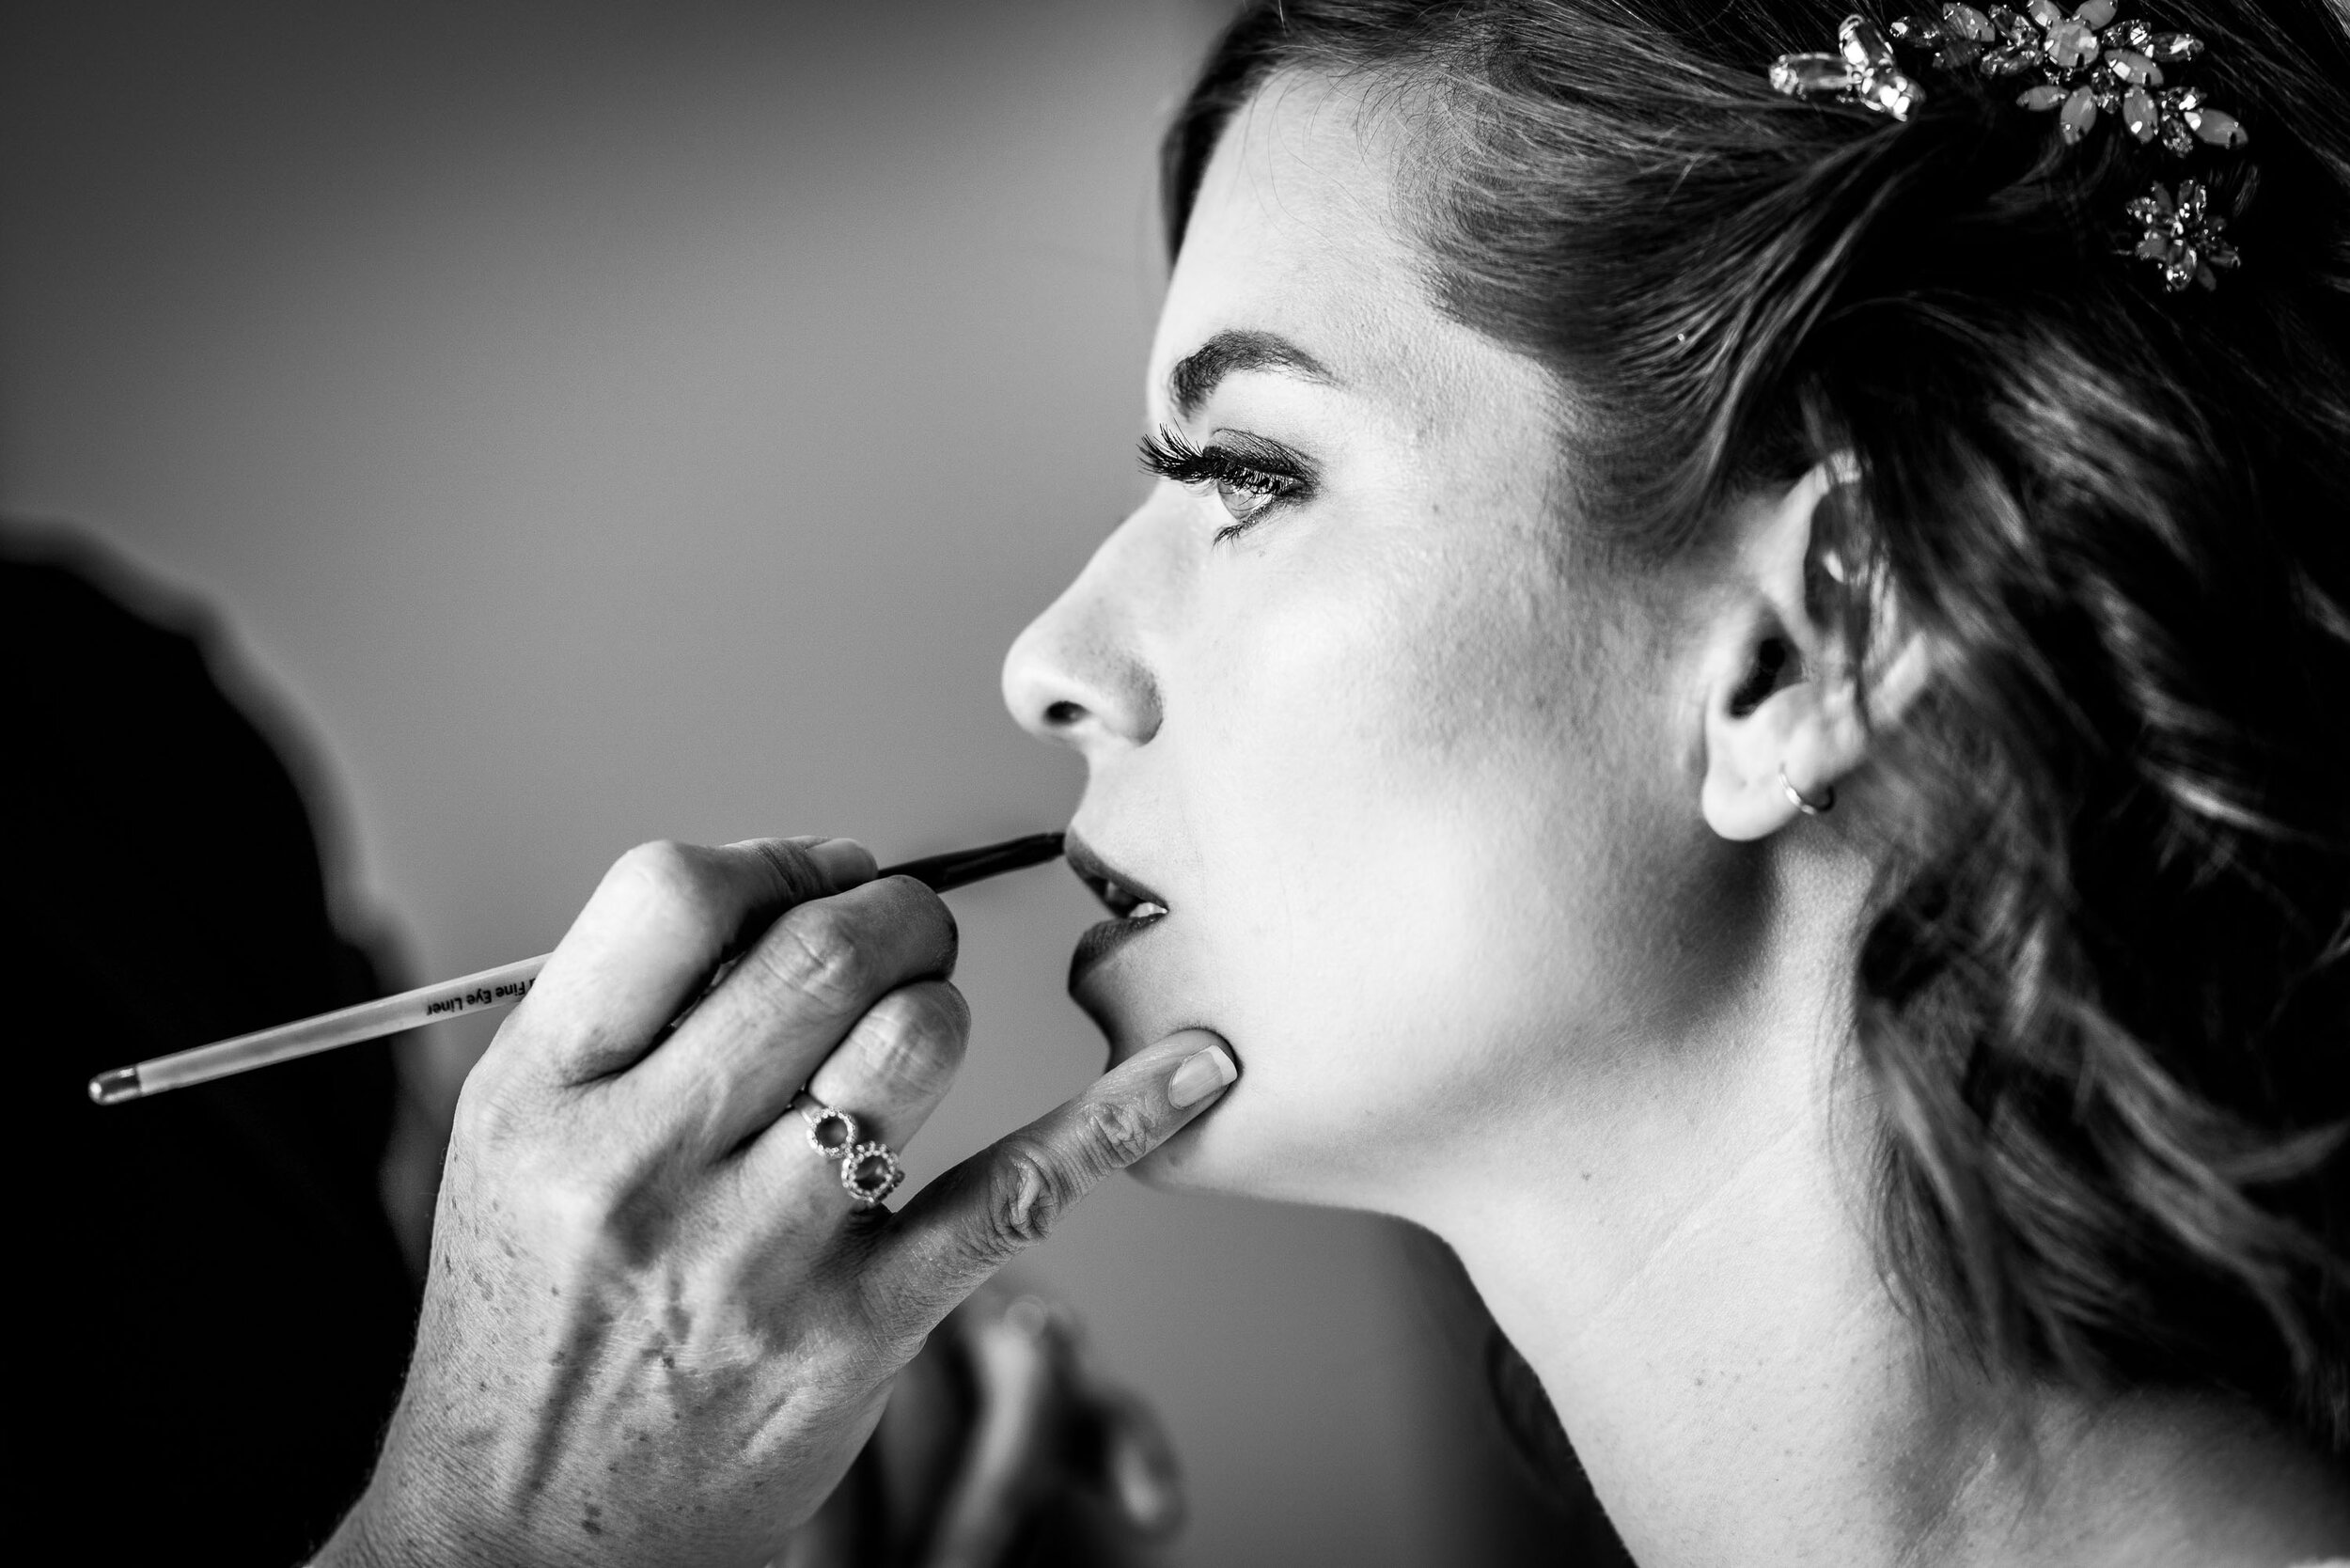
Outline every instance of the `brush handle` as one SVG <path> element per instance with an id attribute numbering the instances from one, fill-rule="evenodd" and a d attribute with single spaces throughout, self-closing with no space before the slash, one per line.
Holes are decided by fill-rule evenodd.
<path id="1" fill-rule="evenodd" d="M 457 1016 L 511 1007 L 527 996 L 549 955 L 540 955 L 344 1009 L 109 1071 L 89 1080 L 88 1094 L 99 1105 L 115 1105 L 407 1030 Z M 909 875 L 940 892 L 1055 858 L 1061 853 L 1062 835 L 1047 832 L 991 845 L 909 861 L 881 870 L 877 876 Z"/>

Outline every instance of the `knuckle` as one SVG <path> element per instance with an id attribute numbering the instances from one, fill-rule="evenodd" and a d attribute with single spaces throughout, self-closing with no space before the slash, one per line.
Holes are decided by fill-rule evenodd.
<path id="1" fill-rule="evenodd" d="M 760 950 L 772 974 L 788 991 L 805 996 L 828 1011 L 845 1012 L 856 1008 L 875 986 L 874 961 L 848 916 L 830 902 L 797 907 L 775 927 L 775 940 L 761 944 Z"/>
<path id="2" fill-rule="evenodd" d="M 1005 1151 L 990 1175 L 987 1201 L 987 1248 L 993 1255 L 1007 1256 L 1044 1239 L 1074 1197 L 1074 1183 L 1044 1151 L 1030 1145 L 1016 1145 Z"/>
<path id="3" fill-rule="evenodd" d="M 1154 1127 L 1140 1108 L 1123 1101 L 1112 1101 L 1095 1105 L 1088 1110 L 1085 1125 L 1087 1142 L 1107 1168 L 1122 1168 L 1141 1159 L 1154 1146 Z"/>
<path id="4" fill-rule="evenodd" d="M 788 903 L 794 904 L 824 895 L 828 881 L 827 875 L 811 857 L 807 847 L 791 840 L 766 839 L 728 846 L 729 851 L 749 853 L 762 862 L 776 877 Z"/>
<path id="5" fill-rule="evenodd" d="M 494 1147 L 512 1132 L 514 1121 L 510 1109 L 502 1103 L 500 1097 L 469 1083 L 459 1096 L 452 1120 L 452 1142 L 468 1147 Z"/>
<path id="6" fill-rule="evenodd" d="M 517 1204 L 531 1231 L 573 1255 L 590 1255 L 625 1247 L 641 1226 L 633 1224 L 625 1184 L 596 1164 L 552 1162 L 536 1170 Z"/>
<path id="7" fill-rule="evenodd" d="M 906 988 L 885 997 L 868 1014 L 866 1054 L 871 1073 L 886 1094 L 926 1094 L 942 1086 L 960 1064 L 969 1027 L 968 1009 L 959 992 L 948 984 Z"/>
<path id="8" fill-rule="evenodd" d="M 639 845 L 623 855 L 614 867 L 608 881 L 619 885 L 631 899 L 672 919 L 706 921 L 713 886 L 707 853 L 674 840 L 658 840 Z"/>
<path id="9" fill-rule="evenodd" d="M 611 1225 L 616 1212 L 625 1205 L 623 1184 L 600 1164 L 576 1160 L 563 1161 L 550 1160 L 534 1172 L 530 1185 L 541 1213 L 560 1217 L 572 1230 L 584 1234 L 601 1234 Z"/>
<path id="10" fill-rule="evenodd" d="M 894 917 L 923 935 L 923 969 L 944 978 L 951 975 L 959 959 L 960 927 L 952 912 L 936 892 L 910 876 L 894 877 L 879 891 L 895 905 Z"/>
<path id="11" fill-rule="evenodd" d="M 697 869 L 691 850 L 682 842 L 664 839 L 638 844 L 622 855 L 614 866 L 614 873 L 640 891 L 658 896 L 669 894 L 689 895 L 695 883 Z"/>
<path id="12" fill-rule="evenodd" d="M 513 1142 L 525 1136 L 527 1118 L 523 1096 L 511 1082 L 512 1074 L 497 1070 L 486 1062 L 468 1075 L 459 1093 L 452 1119 L 452 1140 L 476 1148 L 497 1148 Z"/>

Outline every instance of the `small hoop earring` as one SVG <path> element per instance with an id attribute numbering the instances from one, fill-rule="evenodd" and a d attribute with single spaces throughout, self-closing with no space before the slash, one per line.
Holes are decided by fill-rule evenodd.
<path id="1" fill-rule="evenodd" d="M 1833 809 L 1836 800 L 1836 793 L 1832 784 L 1825 787 L 1824 797 L 1816 803 L 1807 800 L 1792 783 L 1783 763 L 1778 768 L 1778 776 L 1785 795 L 1800 813 L 1808 817 L 1816 817 Z"/>

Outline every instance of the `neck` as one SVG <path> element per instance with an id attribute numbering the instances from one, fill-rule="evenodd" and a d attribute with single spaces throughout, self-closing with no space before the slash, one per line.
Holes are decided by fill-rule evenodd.
<path id="1" fill-rule="evenodd" d="M 1538 1372 L 1611 1519 L 1643 1568 L 1811 1563 L 2289 1564 L 2350 1550 L 2350 1509 L 2324 1464 L 2261 1421 L 2213 1398 L 2138 1396 L 2101 1402 L 1992 1383 L 1932 1354 L 1878 1271 L 1870 1168 L 1877 1134 L 1850 1075 L 1838 1073 L 1847 1031 L 1816 966 L 1790 965 L 1733 1013 L 1746 1027 L 1709 1038 L 1647 1042 L 1635 1049 L 1683 1082 L 1597 1093 L 1578 1084 L 1572 1131 L 1562 1137 L 1558 1105 L 1528 1118 L 1511 1194 L 1440 1194 L 1416 1215 L 1454 1247 L 1497 1322 Z"/>

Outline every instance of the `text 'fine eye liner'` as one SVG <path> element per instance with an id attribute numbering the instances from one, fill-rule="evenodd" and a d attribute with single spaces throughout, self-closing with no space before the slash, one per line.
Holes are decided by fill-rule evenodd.
<path id="1" fill-rule="evenodd" d="M 87 1093 L 99 1105 L 115 1105 L 421 1027 L 442 1019 L 513 1006 L 527 994 L 550 955 L 541 955 L 369 1002 L 105 1072 L 90 1080 Z M 877 877 L 910 876 L 940 893 L 1009 871 L 1048 862 L 1062 855 L 1063 836 L 1055 831 L 910 861 L 878 870 Z"/>

